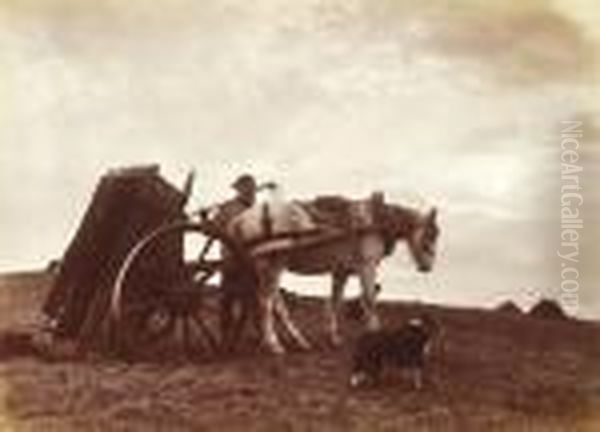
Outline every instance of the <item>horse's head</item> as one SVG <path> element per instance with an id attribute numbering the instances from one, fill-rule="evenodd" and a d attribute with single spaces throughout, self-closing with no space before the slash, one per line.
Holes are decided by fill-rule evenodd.
<path id="1" fill-rule="evenodd" d="M 439 229 L 436 222 L 437 216 L 437 212 L 436 208 L 432 208 L 426 215 L 419 215 L 417 216 L 411 230 L 407 234 L 407 242 L 410 253 L 417 266 L 417 269 L 421 272 L 429 272 L 432 268 L 435 260 L 436 250 L 436 244 L 439 233 Z"/>
<path id="2" fill-rule="evenodd" d="M 427 272 L 432 269 L 436 253 L 436 245 L 439 229 L 436 221 L 437 211 L 435 207 L 425 214 L 403 206 L 384 203 L 382 196 L 373 198 L 375 214 L 375 219 L 380 227 L 388 254 L 392 252 L 397 241 L 403 239 L 407 241 L 409 251 L 420 272 Z"/>

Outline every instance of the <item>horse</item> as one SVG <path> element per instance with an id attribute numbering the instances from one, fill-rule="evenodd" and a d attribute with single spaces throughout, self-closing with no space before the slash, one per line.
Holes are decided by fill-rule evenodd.
<path id="1" fill-rule="evenodd" d="M 346 283 L 351 276 L 359 276 L 362 303 L 367 328 L 375 330 L 381 326 L 375 307 L 378 266 L 384 258 L 391 255 L 399 241 L 404 240 L 418 271 L 429 272 L 433 268 L 439 231 L 436 220 L 437 211 L 435 207 L 424 213 L 412 208 L 386 203 L 382 193 L 374 193 L 370 198 L 353 200 L 337 197 L 318 198 L 310 202 L 290 201 L 276 203 L 270 202 L 258 204 L 244 211 L 231 220 L 227 227 L 228 235 L 250 250 L 257 277 L 255 296 L 260 337 L 267 350 L 273 353 L 285 353 L 284 349 L 275 330 L 274 321 L 277 314 L 294 340 L 301 347 L 307 349 L 311 346 L 291 319 L 280 294 L 280 277 L 285 270 L 297 275 L 319 275 L 330 274 L 332 278 L 328 315 L 328 332 L 331 343 L 336 347 L 342 343 L 339 321 L 341 304 Z"/>

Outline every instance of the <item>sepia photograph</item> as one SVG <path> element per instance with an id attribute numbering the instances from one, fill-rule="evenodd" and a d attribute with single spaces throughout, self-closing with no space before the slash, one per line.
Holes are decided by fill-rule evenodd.
<path id="1" fill-rule="evenodd" d="M 600 2 L 587 0 L 1 0 L 0 5 L 0 432 L 43 431 L 243 431 L 600 432 Z"/>

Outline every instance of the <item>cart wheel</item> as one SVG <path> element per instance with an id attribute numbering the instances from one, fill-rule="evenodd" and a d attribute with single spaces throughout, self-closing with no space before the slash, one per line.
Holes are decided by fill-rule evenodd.
<path id="1" fill-rule="evenodd" d="M 233 261 L 220 258 L 220 245 L 225 244 L 235 250 L 233 243 L 208 223 L 195 224 L 183 222 L 161 227 L 144 237 L 130 252 L 124 261 L 116 279 L 111 300 L 111 316 L 113 341 L 119 352 L 127 357 L 168 359 L 182 356 L 198 358 L 213 356 L 220 348 L 219 328 L 220 282 L 224 269 Z M 192 242 L 199 252 L 194 260 L 186 262 L 184 243 Z"/>

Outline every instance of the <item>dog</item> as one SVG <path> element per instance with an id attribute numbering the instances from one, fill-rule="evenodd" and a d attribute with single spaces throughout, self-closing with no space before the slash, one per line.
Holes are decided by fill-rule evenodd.
<path id="1" fill-rule="evenodd" d="M 428 315 L 424 314 L 416 318 L 410 319 L 408 323 L 396 329 L 383 329 L 375 331 L 368 331 L 360 336 L 356 344 L 353 356 L 353 361 L 350 379 L 350 387 L 357 387 L 367 383 L 378 384 L 383 367 L 389 365 L 404 369 L 408 369 L 411 373 L 413 389 L 418 390 L 422 388 L 425 365 L 433 340 L 440 332 L 439 324 Z"/>

